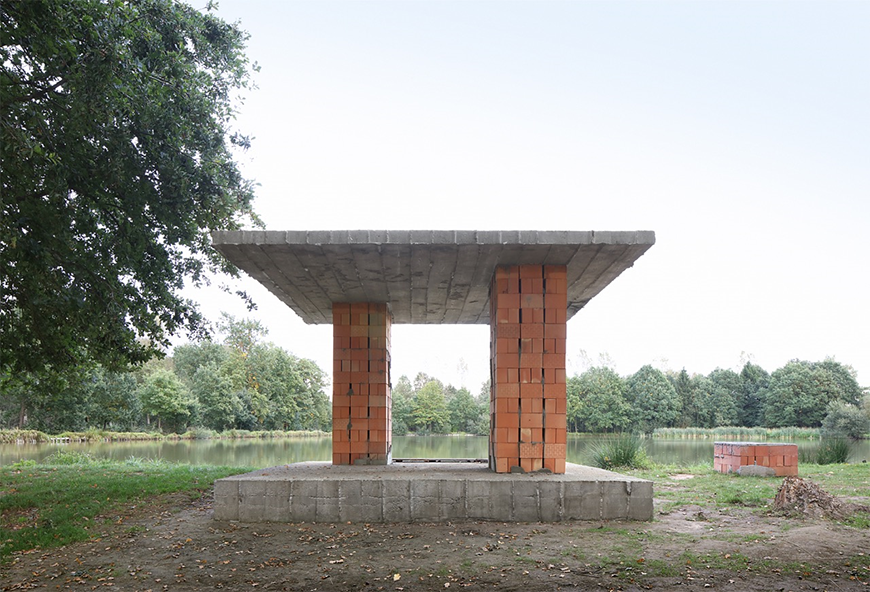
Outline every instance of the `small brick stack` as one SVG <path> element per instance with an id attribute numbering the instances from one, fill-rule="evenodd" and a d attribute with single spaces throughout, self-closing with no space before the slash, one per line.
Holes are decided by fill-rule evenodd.
<path id="1" fill-rule="evenodd" d="M 775 470 L 777 476 L 798 476 L 798 448 L 796 444 L 737 442 L 714 442 L 714 470 L 724 473 L 736 472 L 741 466 L 754 465 L 769 467 Z"/>
<path id="2" fill-rule="evenodd" d="M 567 279 L 565 266 L 521 265 L 496 268 L 490 290 L 491 322 L 491 361 L 492 381 L 491 400 L 490 467 L 498 473 L 509 472 L 515 465 L 526 471 L 548 469 L 555 473 L 564 473 L 566 457 L 566 363 Z"/>
<path id="3" fill-rule="evenodd" d="M 333 398 L 333 465 L 359 464 L 386 464 L 390 458 L 391 445 L 390 337 L 392 317 L 387 303 L 334 303 L 332 308 L 334 339 Z"/>

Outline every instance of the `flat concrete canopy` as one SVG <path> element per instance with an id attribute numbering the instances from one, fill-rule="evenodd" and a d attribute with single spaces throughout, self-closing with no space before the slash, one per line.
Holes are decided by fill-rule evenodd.
<path id="1" fill-rule="evenodd" d="M 495 268 L 501 265 L 567 265 L 567 274 L 569 319 L 653 245 L 655 241 L 654 231 L 445 231 L 341 230 L 337 231 L 221 231 L 212 233 L 213 246 L 238 267 L 265 286 L 309 324 L 332 323 L 332 303 L 337 302 L 388 302 L 391 306 L 394 323 L 429 324 L 489 324 L 489 289 Z"/>

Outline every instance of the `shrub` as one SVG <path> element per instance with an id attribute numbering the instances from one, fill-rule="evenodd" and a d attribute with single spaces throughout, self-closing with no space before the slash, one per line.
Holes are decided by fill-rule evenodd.
<path id="1" fill-rule="evenodd" d="M 828 413 L 822 423 L 822 433 L 825 437 L 862 439 L 870 429 L 870 420 L 858 406 L 838 401 L 830 404 L 828 408 Z"/>
<path id="2" fill-rule="evenodd" d="M 823 439 L 816 453 L 816 462 L 821 465 L 846 463 L 850 453 L 850 446 L 847 440 L 842 438 Z"/>
<path id="3" fill-rule="evenodd" d="M 641 437 L 636 434 L 623 433 L 616 436 L 604 439 L 591 445 L 591 464 L 600 468 L 609 470 L 617 468 L 648 468 L 650 464 Z"/>

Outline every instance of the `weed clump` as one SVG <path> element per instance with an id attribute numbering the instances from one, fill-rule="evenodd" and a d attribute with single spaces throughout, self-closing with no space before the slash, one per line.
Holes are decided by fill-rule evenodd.
<path id="1" fill-rule="evenodd" d="M 637 434 L 623 433 L 613 437 L 607 438 L 597 442 L 590 447 L 591 453 L 591 465 L 608 470 L 619 468 L 644 469 L 650 467 L 650 462 L 645 451 L 641 437 Z"/>

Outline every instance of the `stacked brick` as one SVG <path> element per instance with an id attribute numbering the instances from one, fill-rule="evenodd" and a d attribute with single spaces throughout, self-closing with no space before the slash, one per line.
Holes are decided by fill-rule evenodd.
<path id="1" fill-rule="evenodd" d="M 515 467 L 528 471 L 547 469 L 555 473 L 565 473 L 566 445 L 566 348 L 567 282 L 565 266 L 521 265 L 497 268 L 490 289 L 491 319 L 491 366 L 492 380 L 491 399 L 490 468 L 501 474 Z"/>
<path id="2" fill-rule="evenodd" d="M 390 337 L 392 317 L 387 303 L 333 303 L 334 356 L 333 383 L 333 465 L 359 464 L 385 464 L 390 460 L 391 447 Z"/>
<path id="3" fill-rule="evenodd" d="M 741 466 L 756 465 L 767 467 L 774 469 L 777 476 L 798 476 L 798 448 L 796 444 L 729 442 L 715 442 L 714 447 L 714 470 L 723 473 L 736 472 Z"/>

